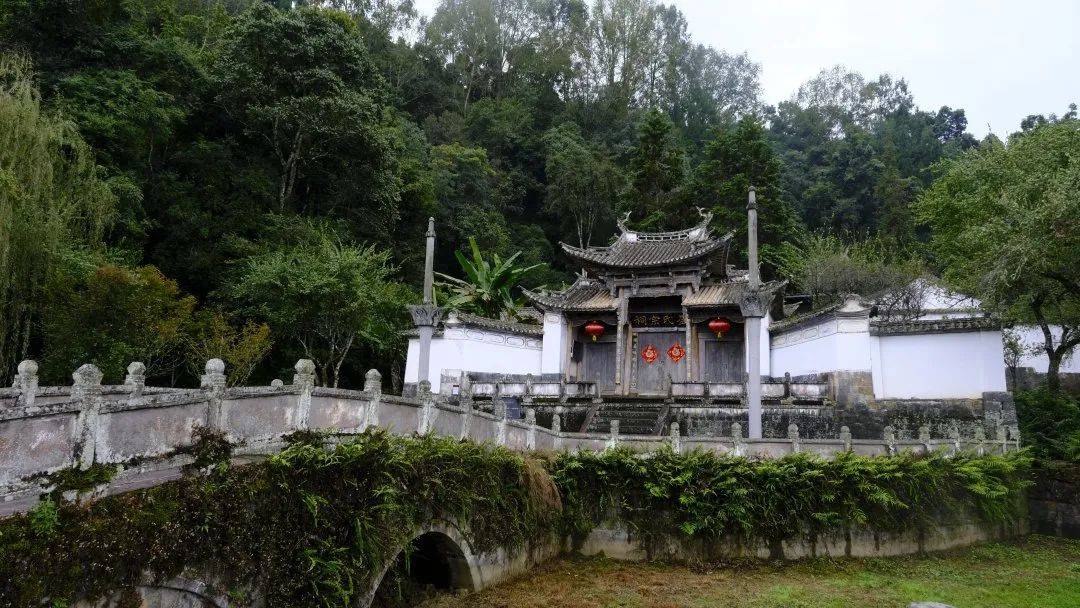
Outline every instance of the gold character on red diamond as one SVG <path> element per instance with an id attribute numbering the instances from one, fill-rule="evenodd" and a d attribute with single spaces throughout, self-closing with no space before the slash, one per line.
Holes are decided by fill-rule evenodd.
<path id="1" fill-rule="evenodd" d="M 642 350 L 641 355 L 642 359 L 647 363 L 650 364 L 654 363 L 657 359 L 659 355 L 659 350 L 652 344 L 648 345 Z"/>
<path id="2" fill-rule="evenodd" d="M 676 343 L 668 349 L 667 353 L 669 357 L 673 362 L 678 363 L 686 354 L 684 347 L 677 343 Z"/>

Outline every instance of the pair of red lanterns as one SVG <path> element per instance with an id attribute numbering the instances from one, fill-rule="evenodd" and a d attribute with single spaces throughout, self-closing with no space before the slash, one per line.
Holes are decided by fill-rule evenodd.
<path id="1" fill-rule="evenodd" d="M 724 317 L 718 317 L 709 321 L 707 325 L 709 331 L 715 334 L 719 338 L 731 329 L 732 325 L 730 321 Z M 605 333 L 605 327 L 600 321 L 590 321 L 584 327 L 584 333 L 589 336 L 595 341 Z"/>

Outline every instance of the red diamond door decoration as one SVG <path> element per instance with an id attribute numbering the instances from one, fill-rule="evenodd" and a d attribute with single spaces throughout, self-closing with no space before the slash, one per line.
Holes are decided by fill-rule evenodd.
<path id="1" fill-rule="evenodd" d="M 667 352 L 668 356 L 674 363 L 678 363 L 686 354 L 686 350 L 680 344 L 676 343 L 670 347 Z"/>
<path id="2" fill-rule="evenodd" d="M 642 359 L 647 363 L 650 364 L 654 363 L 657 359 L 659 355 L 659 350 L 652 344 L 648 345 L 642 350 L 641 355 Z"/>

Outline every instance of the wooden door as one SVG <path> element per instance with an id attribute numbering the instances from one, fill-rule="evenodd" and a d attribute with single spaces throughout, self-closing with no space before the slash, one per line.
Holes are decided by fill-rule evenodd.
<path id="1" fill-rule="evenodd" d="M 583 360 L 584 380 L 596 382 L 602 390 L 610 390 L 614 388 L 616 355 L 616 345 L 614 341 L 597 341 L 585 340 L 584 345 Z"/>
<path id="2" fill-rule="evenodd" d="M 742 382 L 744 378 L 745 362 L 743 341 L 736 339 L 725 339 L 717 340 L 714 336 L 702 337 L 699 343 L 699 351 L 701 355 L 701 380 L 709 382 Z"/>
<path id="3" fill-rule="evenodd" d="M 635 363 L 637 371 L 637 393 L 644 395 L 657 395 L 665 393 L 665 379 L 669 377 L 676 382 L 686 380 L 687 355 L 684 331 L 638 331 L 637 336 L 637 357 Z"/>

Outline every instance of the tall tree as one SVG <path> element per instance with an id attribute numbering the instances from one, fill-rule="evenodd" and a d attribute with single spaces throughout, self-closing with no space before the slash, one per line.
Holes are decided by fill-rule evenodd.
<path id="1" fill-rule="evenodd" d="M 1008 146 L 987 144 L 952 161 L 944 174 L 917 201 L 918 216 L 932 228 L 932 249 L 944 271 L 944 277 L 963 291 L 981 299 L 983 304 L 1011 323 L 1034 323 L 1043 330 L 1043 348 L 1049 360 L 1047 379 L 1050 389 L 1058 390 L 1060 364 L 1080 342 L 1080 266 L 1077 262 L 1080 240 L 1080 124 L 1075 120 L 1056 122 L 1013 137 Z"/>
<path id="2" fill-rule="evenodd" d="M 351 21 L 336 17 L 334 12 L 316 9 L 282 11 L 265 4 L 255 4 L 229 28 L 212 72 L 219 103 L 254 145 L 266 150 L 276 160 L 278 211 L 291 210 L 344 216 L 363 226 L 374 217 L 394 218 L 400 185 L 393 131 L 389 128 L 384 100 L 384 85 Z"/>
<path id="3" fill-rule="evenodd" d="M 628 208 L 643 217 L 642 224 L 648 226 L 665 225 L 677 220 L 677 194 L 686 171 L 685 155 L 673 124 L 667 116 L 656 108 L 646 112 L 640 124 L 637 145 L 629 162 L 629 187 L 625 196 Z"/>
<path id="4" fill-rule="evenodd" d="M 759 239 L 762 249 L 762 258 L 769 272 L 776 249 L 784 240 L 797 237 L 802 228 L 798 217 L 784 197 L 780 182 L 780 161 L 768 141 L 763 127 L 751 117 L 745 117 L 728 129 L 717 130 L 714 137 L 706 146 L 703 160 L 693 174 L 693 204 L 713 210 L 720 225 L 745 233 L 747 225 L 746 206 L 749 187 L 755 186 L 759 212 Z"/>
<path id="5" fill-rule="evenodd" d="M 572 225 L 578 247 L 588 246 L 598 225 L 611 219 L 623 181 L 622 176 L 606 156 L 591 147 L 582 137 L 576 125 L 569 123 L 551 129 L 545 134 L 547 190 L 545 200 L 546 211 Z"/>
<path id="6" fill-rule="evenodd" d="M 405 326 L 405 305 L 414 295 L 392 279 L 395 269 L 390 265 L 388 252 L 347 243 L 327 223 L 302 220 L 288 220 L 283 230 L 289 233 L 288 242 L 266 246 L 242 262 L 226 294 L 232 301 L 236 311 L 248 318 L 262 320 L 299 346 L 303 355 L 315 362 L 317 376 L 325 386 L 338 387 L 342 377 L 342 367 L 353 350 L 363 347 L 377 354 L 390 353 L 401 346 L 400 332 Z"/>
<path id="7" fill-rule="evenodd" d="M 78 134 L 74 125 L 44 108 L 31 77 L 31 63 L 24 57 L 3 52 L 0 56 L 0 378 L 8 378 L 18 360 L 29 355 L 37 324 L 46 309 L 46 289 L 64 256 L 74 250 L 99 248 L 104 230 L 113 212 L 116 197 L 102 177 L 91 150 Z"/>

